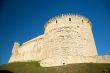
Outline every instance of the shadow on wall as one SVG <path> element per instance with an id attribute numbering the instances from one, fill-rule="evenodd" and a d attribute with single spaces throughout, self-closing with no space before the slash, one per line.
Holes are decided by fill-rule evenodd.
<path id="1" fill-rule="evenodd" d="M 13 73 L 13 72 L 6 70 L 0 70 L 0 73 Z"/>

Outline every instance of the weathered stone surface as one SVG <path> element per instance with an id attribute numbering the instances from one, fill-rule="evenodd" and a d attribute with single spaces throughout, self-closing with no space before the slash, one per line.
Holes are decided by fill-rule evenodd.
<path id="1" fill-rule="evenodd" d="M 44 34 L 37 37 L 31 40 L 24 43 L 21 46 L 17 43 L 15 43 L 13 48 L 12 55 L 9 61 L 10 64 L 10 62 L 21 61 L 39 61 L 41 66 L 45 67 L 54 66 L 64 65 L 74 63 L 91 63 L 89 62 L 96 63 L 110 63 L 110 56 L 98 56 L 95 44 L 93 37 L 92 30 L 91 22 L 86 18 L 82 16 L 76 15 L 62 15 L 64 16 L 59 16 L 52 19 L 47 22 L 45 26 L 45 30 Z"/>
<path id="2" fill-rule="evenodd" d="M 101 56 L 97 56 L 97 63 L 110 63 L 110 55 L 103 55 Z"/>

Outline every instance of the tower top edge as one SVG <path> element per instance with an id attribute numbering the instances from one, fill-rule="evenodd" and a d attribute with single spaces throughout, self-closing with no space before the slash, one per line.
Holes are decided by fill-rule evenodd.
<path id="1" fill-rule="evenodd" d="M 58 19 L 66 17 L 67 17 L 80 18 L 85 20 L 89 22 L 91 26 L 92 27 L 91 23 L 92 24 L 90 20 L 86 17 L 82 15 L 78 14 L 60 14 L 62 15 L 58 15 L 52 18 L 51 18 L 45 23 L 44 28 L 45 29 L 49 23 L 50 23 Z"/>

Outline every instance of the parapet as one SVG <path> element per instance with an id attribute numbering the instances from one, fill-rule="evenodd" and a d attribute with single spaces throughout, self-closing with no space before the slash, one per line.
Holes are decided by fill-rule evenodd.
<path id="1" fill-rule="evenodd" d="M 92 28 L 90 20 L 87 18 L 83 16 L 75 14 L 71 14 L 63 15 L 62 13 L 62 15 L 54 17 L 47 22 L 44 26 L 45 30 L 45 33 L 53 29 L 54 29 L 65 26 L 76 26 L 73 24 L 83 24 L 81 23 L 86 24 L 87 24 L 91 26 Z"/>
<path id="2" fill-rule="evenodd" d="M 41 35 L 28 41 L 23 43 L 23 45 L 25 45 L 32 42 L 37 41 L 39 41 L 41 38 L 42 40 L 44 35 Z"/>

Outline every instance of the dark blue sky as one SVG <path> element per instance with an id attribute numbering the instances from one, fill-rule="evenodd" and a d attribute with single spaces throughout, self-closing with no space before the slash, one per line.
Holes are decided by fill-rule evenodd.
<path id="1" fill-rule="evenodd" d="M 95 40 L 97 49 L 99 54 L 110 54 L 110 0 L 0 0 L 0 64 L 4 64 L 7 63 L 11 55 L 11 51 L 13 46 L 14 41 L 17 41 L 22 44 L 22 43 L 31 39 L 38 36 L 38 35 L 43 34 L 44 29 L 44 25 L 48 20 L 49 19 L 57 15 L 65 14 L 69 13 L 78 14 L 88 17 L 91 21 L 92 22 L 94 38 Z"/>

